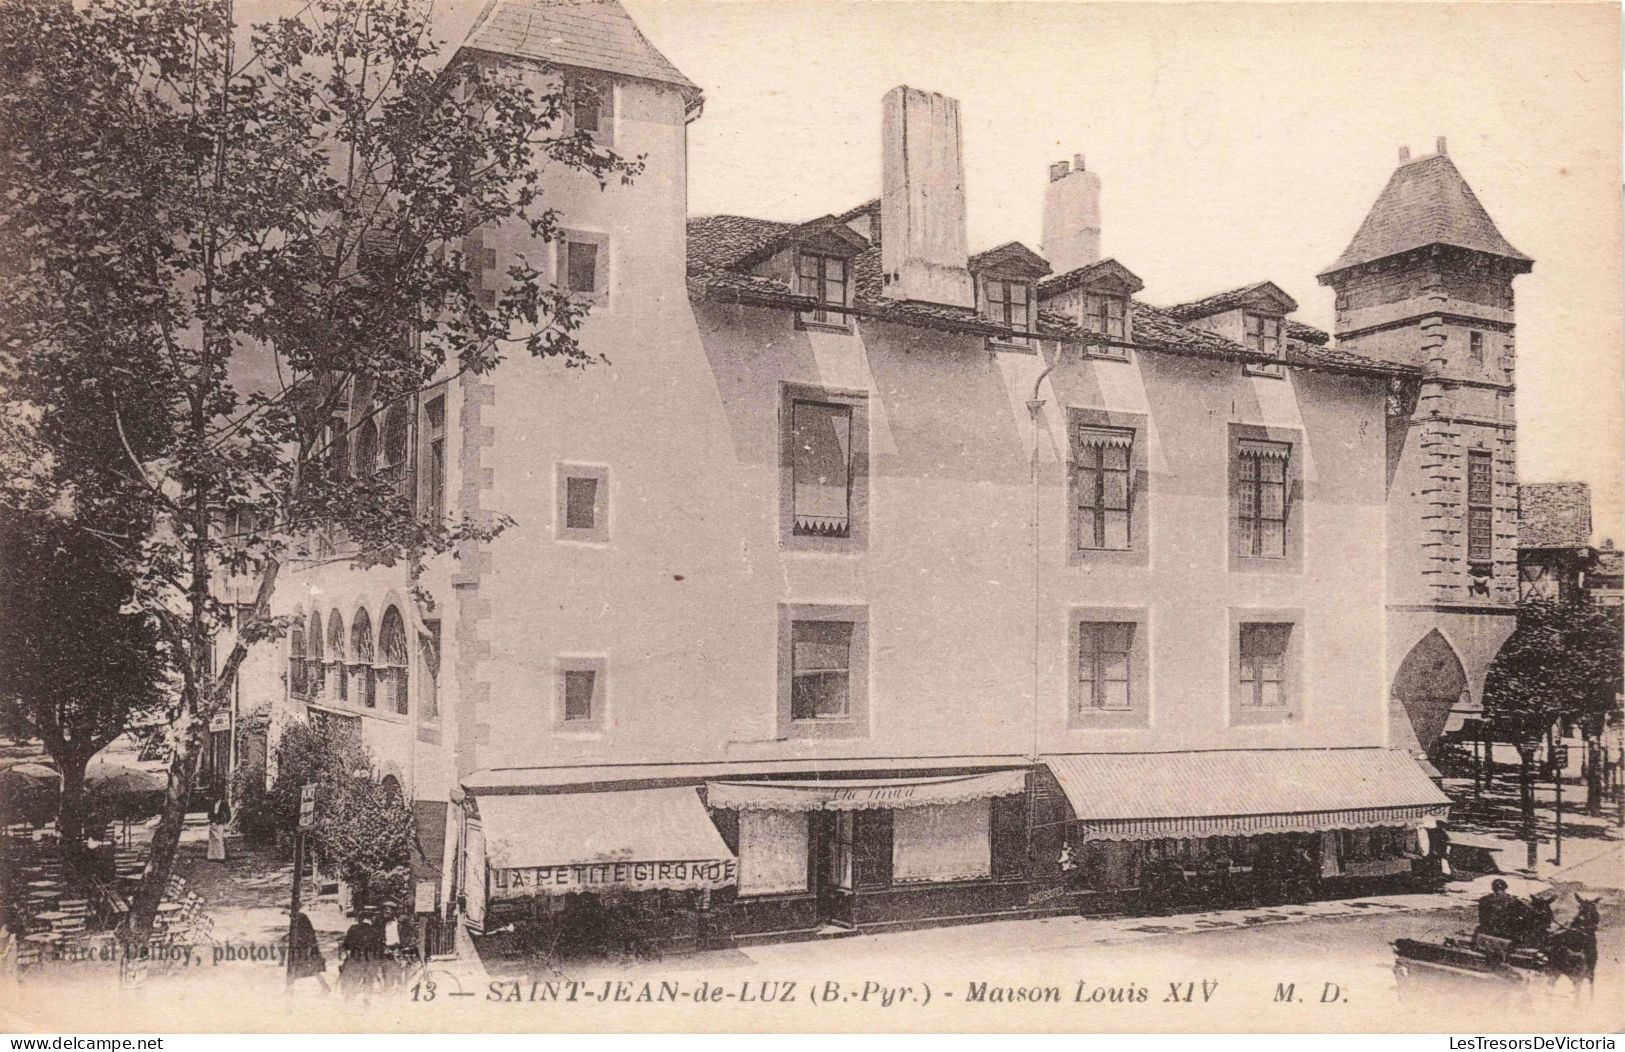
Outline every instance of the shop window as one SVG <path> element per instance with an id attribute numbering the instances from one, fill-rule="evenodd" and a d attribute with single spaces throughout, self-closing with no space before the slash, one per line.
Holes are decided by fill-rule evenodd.
<path id="1" fill-rule="evenodd" d="M 779 712 L 781 733 L 791 737 L 850 737 L 867 733 L 867 613 L 863 607 L 807 605 L 780 606 L 780 683 Z"/>
<path id="2" fill-rule="evenodd" d="M 844 308 L 849 303 L 849 262 L 842 257 L 800 250 L 796 257 L 796 293 L 837 308 Z M 820 309 L 798 313 L 798 318 L 802 324 L 846 328 L 846 314 L 840 310 Z"/>
<path id="3" fill-rule="evenodd" d="M 747 811 L 737 812 L 739 872 L 738 894 L 744 896 L 805 892 L 808 887 L 809 816 L 807 812 L 791 811 Z"/>
<path id="4" fill-rule="evenodd" d="M 564 540 L 603 542 L 608 541 L 608 502 L 607 467 L 576 464 L 561 464 L 558 469 L 557 537 Z"/>
<path id="5" fill-rule="evenodd" d="M 989 799 L 979 799 L 951 805 L 903 808 L 892 812 L 893 828 L 893 880 L 898 883 L 931 881 L 940 882 L 988 878 L 992 871 L 991 809 Z"/>

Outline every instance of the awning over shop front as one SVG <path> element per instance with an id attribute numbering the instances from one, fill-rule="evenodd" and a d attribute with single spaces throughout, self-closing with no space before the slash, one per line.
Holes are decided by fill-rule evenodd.
<path id="1" fill-rule="evenodd" d="M 800 781 L 721 781 L 708 783 L 707 800 L 712 808 L 753 811 L 786 810 L 791 811 L 889 809 L 947 805 L 979 799 L 1019 794 L 1025 791 L 1026 771 L 1018 769 L 966 776 L 916 777 L 881 779 Z"/>
<path id="2" fill-rule="evenodd" d="M 1426 776 L 1412 757 L 1400 751 L 1377 748 L 1306 750 L 1253 750 L 1044 756 L 1090 839 L 1133 840 L 1314 832 L 1341 829 L 1428 825 L 1448 815 L 1449 800 Z"/>
<path id="3" fill-rule="evenodd" d="M 480 796 L 478 806 L 493 899 L 553 895 L 587 891 L 672 889 L 677 890 L 714 889 L 737 883 L 737 860 L 720 837 L 694 787 L 608 792 Z"/>

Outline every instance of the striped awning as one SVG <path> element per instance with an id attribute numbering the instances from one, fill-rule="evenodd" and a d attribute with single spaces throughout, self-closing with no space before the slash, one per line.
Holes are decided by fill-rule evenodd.
<path id="1" fill-rule="evenodd" d="M 1087 427 L 1077 427 L 1076 438 L 1079 447 L 1131 448 L 1134 432 L 1130 429 Z"/>
<path id="2" fill-rule="evenodd" d="M 979 799 L 1020 794 L 1026 790 L 1026 771 L 1020 769 L 964 776 L 806 781 L 712 782 L 707 785 L 707 804 L 713 809 L 740 810 L 786 810 L 791 811 L 889 809 L 947 805 Z"/>
<path id="3" fill-rule="evenodd" d="M 1337 829 L 1426 826 L 1448 816 L 1450 802 L 1407 753 L 1382 748 L 1252 750 L 1044 756 L 1089 839 L 1144 840 L 1318 832 Z"/>
<path id="4" fill-rule="evenodd" d="M 1290 459 L 1291 444 L 1287 443 L 1245 439 L 1237 441 L 1240 455 L 1256 458 L 1273 459 Z"/>

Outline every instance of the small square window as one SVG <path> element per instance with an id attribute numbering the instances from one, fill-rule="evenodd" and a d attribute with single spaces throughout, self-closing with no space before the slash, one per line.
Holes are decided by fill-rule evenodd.
<path id="1" fill-rule="evenodd" d="M 608 540 L 608 504 L 607 469 L 600 466 L 577 464 L 562 464 L 558 466 L 557 501 L 557 537 L 562 540 L 579 540 L 603 542 Z"/>

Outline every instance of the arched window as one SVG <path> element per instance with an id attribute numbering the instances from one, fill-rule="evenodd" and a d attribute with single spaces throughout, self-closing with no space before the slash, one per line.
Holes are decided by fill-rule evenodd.
<path id="1" fill-rule="evenodd" d="M 288 666 L 288 685 L 291 696 L 295 698 L 303 698 L 306 692 L 305 637 L 302 619 L 291 627 L 289 635 Z"/>
<path id="2" fill-rule="evenodd" d="M 382 434 L 384 469 L 394 481 L 397 493 L 404 497 L 410 497 L 413 491 L 411 465 L 409 459 L 409 441 L 408 414 L 406 406 L 398 404 L 389 409 L 384 417 Z"/>
<path id="3" fill-rule="evenodd" d="M 378 467 L 379 430 L 375 418 L 369 417 L 356 431 L 354 455 L 354 475 L 358 478 L 364 478 L 374 473 Z"/>
<path id="4" fill-rule="evenodd" d="M 392 803 L 400 803 L 404 801 L 404 796 L 399 779 L 393 774 L 388 774 L 382 779 L 381 784 L 386 799 Z"/>
<path id="5" fill-rule="evenodd" d="M 343 621 L 337 609 L 330 612 L 327 627 L 327 693 L 331 699 L 343 703 L 348 697 L 348 681 L 345 660 L 346 640 Z"/>
<path id="6" fill-rule="evenodd" d="M 306 633 L 306 673 L 305 678 L 310 696 L 314 698 L 322 695 L 324 686 L 324 674 L 322 621 L 318 611 L 312 610 L 309 616 Z"/>
<path id="7" fill-rule="evenodd" d="M 379 675 L 383 684 L 385 707 L 398 714 L 407 714 L 409 710 L 407 665 L 409 652 L 402 617 L 397 609 L 392 606 L 386 610 L 380 625 L 378 647 L 380 659 Z"/>
<path id="8" fill-rule="evenodd" d="M 350 641 L 349 669 L 352 680 L 352 696 L 367 708 L 376 708 L 376 683 L 373 665 L 374 658 L 373 637 L 370 618 L 365 609 L 359 609 L 352 622 Z"/>

